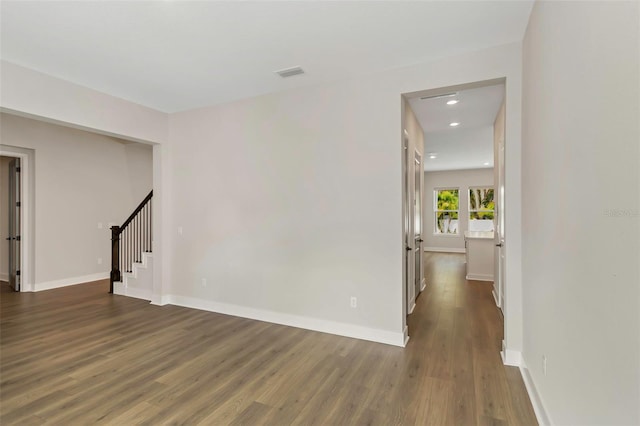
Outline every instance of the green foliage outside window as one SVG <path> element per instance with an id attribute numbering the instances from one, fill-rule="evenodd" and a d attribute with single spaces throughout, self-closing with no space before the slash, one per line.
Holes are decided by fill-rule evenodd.
<path id="1" fill-rule="evenodd" d="M 470 188 L 469 194 L 470 219 L 483 220 L 494 220 L 494 211 L 495 207 L 494 200 L 494 188 Z"/>
<path id="2" fill-rule="evenodd" d="M 459 217 L 458 213 L 459 207 L 459 189 L 444 189 L 442 190 L 436 190 L 436 206 L 437 206 L 435 214 L 436 218 L 436 233 L 449 234 L 458 234 L 458 226 L 457 226 Z"/>

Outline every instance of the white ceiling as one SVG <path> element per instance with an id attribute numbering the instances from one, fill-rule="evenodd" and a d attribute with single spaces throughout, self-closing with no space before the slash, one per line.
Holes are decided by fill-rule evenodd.
<path id="1" fill-rule="evenodd" d="M 444 170 L 452 170 L 493 167 L 493 124 L 505 95 L 504 84 L 497 84 L 473 89 L 444 91 L 455 96 L 424 98 L 430 96 L 423 94 L 409 99 L 409 103 L 425 133 L 425 170 L 429 171 Z M 459 100 L 455 105 L 447 105 L 448 100 Z M 435 153 L 436 159 L 429 158 L 429 153 Z M 455 128 L 449 125 L 453 122 L 460 123 Z"/>
<path id="2" fill-rule="evenodd" d="M 166 112 L 173 112 L 222 103 L 294 87 L 317 84 L 371 72 L 413 64 L 435 58 L 522 40 L 533 0 L 500 2 L 476 0 L 472 1 L 384 2 L 268 2 L 107 1 L 97 2 L 55 1 L 0 1 L 0 56 L 5 60 Z M 294 66 L 302 66 L 308 74 L 283 79 L 272 72 Z"/>

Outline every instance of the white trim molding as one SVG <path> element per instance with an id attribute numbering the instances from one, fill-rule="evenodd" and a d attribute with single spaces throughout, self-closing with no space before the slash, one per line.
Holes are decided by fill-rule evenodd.
<path id="1" fill-rule="evenodd" d="M 505 342 L 503 339 L 502 344 L 502 348 L 501 355 L 504 365 L 511 366 L 519 367 L 522 365 L 523 361 L 521 352 L 516 350 L 508 349 L 507 350 Z"/>
<path id="2" fill-rule="evenodd" d="M 131 297 L 151 301 L 152 297 L 152 293 L 151 289 L 148 289 L 132 287 L 126 285 L 122 282 L 114 282 L 114 289 L 113 294 Z"/>
<path id="3" fill-rule="evenodd" d="M 152 296 L 150 304 L 158 306 L 164 306 L 170 304 L 171 304 L 171 296 L 167 295 L 163 295 L 161 296 Z"/>
<path id="4" fill-rule="evenodd" d="M 320 332 L 376 342 L 396 346 L 404 347 L 407 330 L 403 332 L 394 332 L 327 320 L 282 313 L 260 309 L 241 306 L 176 295 L 169 295 L 161 301 L 169 304 L 234 316 L 262 321 Z"/>
<path id="5" fill-rule="evenodd" d="M 531 402 L 539 425 L 544 426 L 550 425 L 552 424 L 538 392 L 532 377 L 523 359 L 519 368 L 528 394 Z"/>
<path id="6" fill-rule="evenodd" d="M 424 247 L 424 251 L 427 252 L 435 252 L 456 253 L 466 253 L 466 250 L 463 248 L 457 248 L 437 247 Z"/>
<path id="7" fill-rule="evenodd" d="M 493 282 L 494 280 L 493 275 L 491 274 L 467 274 L 466 277 L 467 280 L 486 281 L 488 281 Z"/>
<path id="8" fill-rule="evenodd" d="M 0 273 L 0 281 L 8 281 L 8 273 Z"/>
<path id="9" fill-rule="evenodd" d="M 66 278 L 62 279 L 49 281 L 35 284 L 34 289 L 35 292 L 53 289 L 63 287 L 86 283 L 96 281 L 102 280 L 110 278 L 110 272 L 101 272 L 93 274 L 75 277 Z"/>

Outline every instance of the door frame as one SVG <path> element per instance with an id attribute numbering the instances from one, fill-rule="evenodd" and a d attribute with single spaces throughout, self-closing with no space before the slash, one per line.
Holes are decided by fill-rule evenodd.
<path id="1" fill-rule="evenodd" d="M 0 156 L 11 157 L 20 159 L 20 176 L 21 180 L 20 191 L 21 208 L 20 209 L 20 234 L 21 238 L 20 251 L 20 292 L 25 292 L 34 291 L 34 284 L 35 280 L 34 273 L 34 260 L 35 236 L 33 231 L 35 220 L 34 208 L 35 202 L 35 196 L 34 192 L 35 184 L 35 150 L 22 148 L 5 145 L 0 145 Z"/>
<path id="2" fill-rule="evenodd" d="M 406 129 L 403 129 L 402 146 L 403 150 L 402 165 L 403 181 L 402 185 L 403 193 L 403 259 L 403 307 L 404 317 L 412 313 L 415 306 L 416 295 L 414 288 L 415 277 L 414 252 L 413 242 L 414 238 L 413 225 L 411 214 L 413 210 L 412 206 L 413 196 L 413 169 L 414 157 L 410 151 L 409 135 Z"/>
<path id="3" fill-rule="evenodd" d="M 505 151 L 508 137 L 507 102 L 509 95 L 509 87 L 506 76 L 496 78 L 434 88 L 401 93 L 401 97 L 407 99 L 419 96 L 434 96 L 443 95 L 452 92 L 500 84 L 504 85 L 504 97 L 503 101 L 505 110 L 504 132 L 504 136 Z M 504 315 L 503 326 L 502 356 L 504 365 L 517 365 L 508 352 L 506 344 L 507 334 L 507 328 L 510 326 L 507 315 Z M 497 309 L 505 313 L 508 308 L 507 303 L 506 295 L 509 289 L 505 271 L 502 281 L 501 307 L 497 305 Z M 406 322 L 405 299 L 406 301 L 406 281 L 409 277 L 403 274 L 403 314 L 403 318 Z M 507 218 L 507 211 L 506 206 L 502 206 L 502 220 L 506 228 Z M 507 181 L 507 156 L 505 152 L 504 163 L 505 171 L 504 180 Z M 405 112 L 403 107 L 401 117 L 402 128 L 404 128 Z M 503 247 L 505 258 L 504 268 L 507 269 L 507 250 Z M 404 190 L 404 183 L 403 186 L 403 218 L 405 213 Z M 506 247 L 507 238 L 507 234 L 505 231 L 503 243 Z M 405 322 L 405 341 L 408 340 L 407 328 Z M 504 199 L 507 199 L 506 182 L 505 189 Z M 407 135 L 406 130 L 403 136 L 403 148 L 404 146 L 404 139 Z M 403 244 L 403 257 L 406 253 Z M 494 259 L 494 264 L 499 260 Z"/>

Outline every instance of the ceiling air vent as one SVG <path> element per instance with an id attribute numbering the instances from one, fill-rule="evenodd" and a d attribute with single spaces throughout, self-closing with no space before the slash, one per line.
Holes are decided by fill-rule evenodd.
<path id="1" fill-rule="evenodd" d="M 294 67 L 280 70 L 275 72 L 283 78 L 286 78 L 306 73 L 304 71 L 301 67 L 297 66 L 298 67 Z"/>

